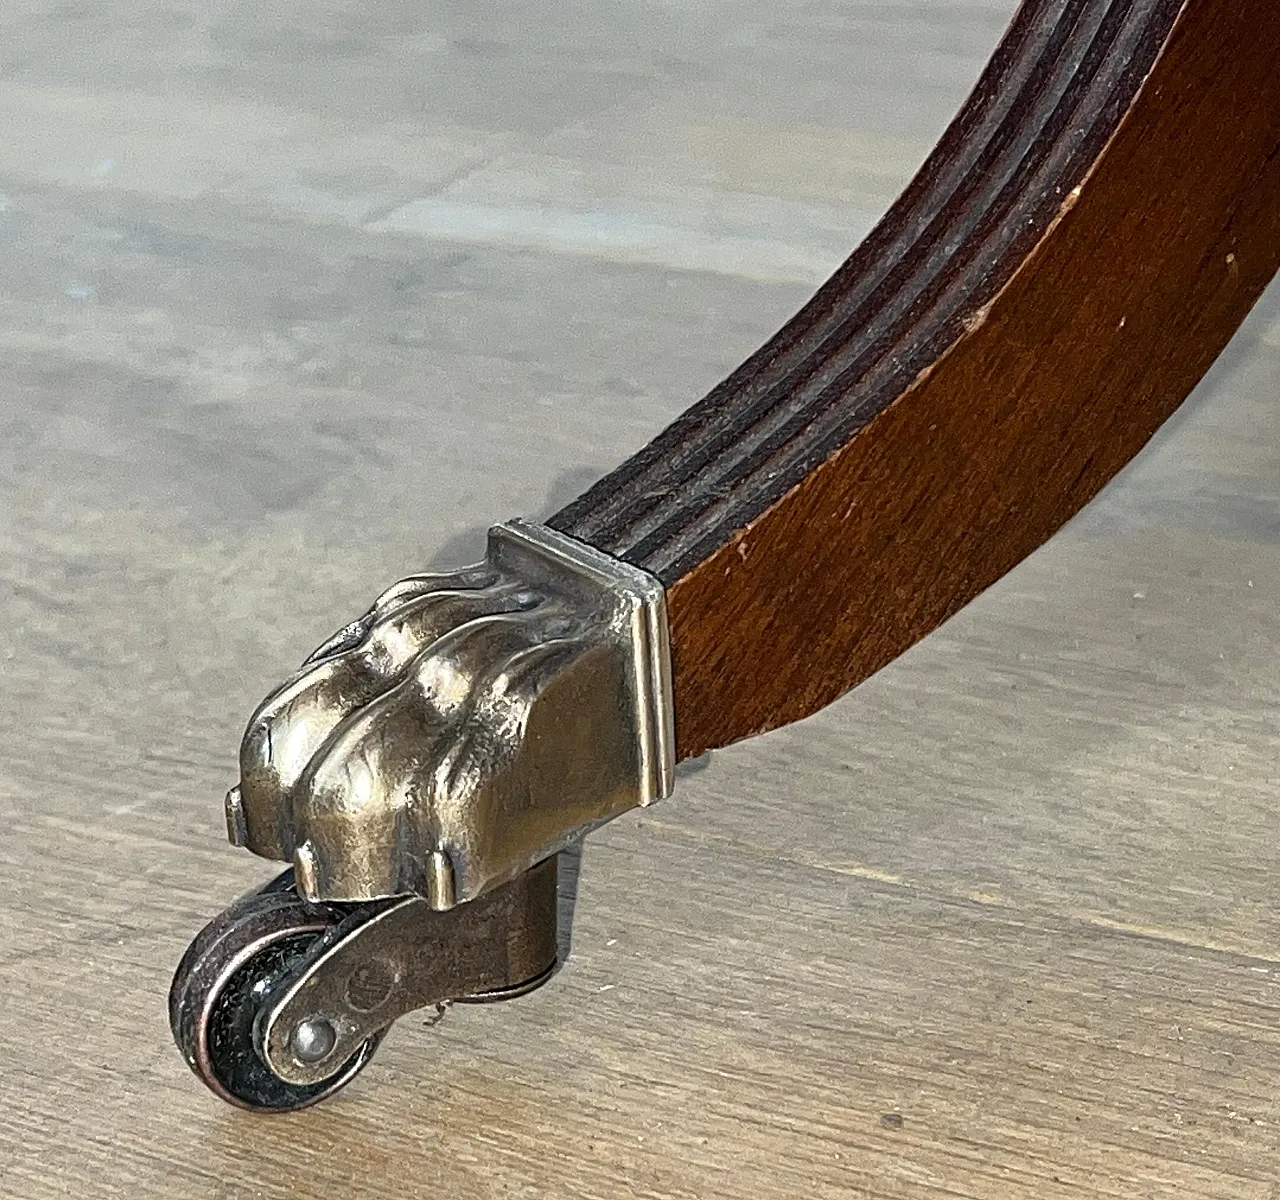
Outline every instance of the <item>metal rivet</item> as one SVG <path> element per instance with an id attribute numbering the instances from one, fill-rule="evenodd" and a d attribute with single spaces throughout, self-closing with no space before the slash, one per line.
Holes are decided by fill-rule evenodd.
<path id="1" fill-rule="evenodd" d="M 301 1064 L 312 1064 L 320 1062 L 331 1054 L 336 1044 L 337 1038 L 336 1032 L 331 1022 L 324 1017 L 313 1017 L 302 1021 L 295 1027 L 291 1039 L 291 1049 L 294 1056 Z"/>

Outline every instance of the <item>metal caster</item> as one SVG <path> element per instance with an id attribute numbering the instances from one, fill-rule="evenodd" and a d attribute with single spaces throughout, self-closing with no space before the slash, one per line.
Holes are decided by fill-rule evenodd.
<path id="1" fill-rule="evenodd" d="M 309 902 L 297 894 L 291 869 L 222 912 L 193 940 L 176 971 L 169 997 L 170 1026 L 181 1053 L 196 1075 L 221 1099 L 259 1113 L 304 1109 L 336 1093 L 365 1068 L 393 1021 L 416 1009 L 451 1002 L 486 1002 L 513 998 L 533 990 L 553 974 L 556 958 L 556 860 L 552 858 L 469 904 L 438 913 L 416 896 L 353 904 Z"/>
<path id="2" fill-rule="evenodd" d="M 447 1002 L 507 999 L 533 989 L 552 973 L 556 955 L 556 855 L 592 828 L 633 807 L 657 800 L 671 791 L 674 746 L 662 584 L 643 572 L 542 527 L 511 523 L 492 530 L 486 562 L 449 575 L 409 577 L 386 591 L 369 612 L 329 641 L 257 708 L 241 743 L 239 784 L 226 797 L 230 841 L 294 868 L 228 908 L 198 935 L 179 965 L 170 993 L 171 1030 L 186 1062 L 219 1097 L 246 1109 L 284 1112 L 306 1107 L 334 1094 L 366 1066 L 392 1021 L 416 1009 Z"/>

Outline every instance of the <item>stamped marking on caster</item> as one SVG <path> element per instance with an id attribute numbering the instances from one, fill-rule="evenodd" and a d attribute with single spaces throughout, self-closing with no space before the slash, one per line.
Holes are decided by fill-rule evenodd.
<path id="1" fill-rule="evenodd" d="M 356 1012 L 365 1013 L 374 1011 L 388 1000 L 392 992 L 400 983 L 402 978 L 400 966 L 390 958 L 380 958 L 363 964 L 353 972 L 346 986 L 345 999 L 347 1005 Z"/>

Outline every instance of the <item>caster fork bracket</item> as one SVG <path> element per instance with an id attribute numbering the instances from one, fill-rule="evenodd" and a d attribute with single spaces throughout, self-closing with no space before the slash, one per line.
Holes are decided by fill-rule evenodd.
<path id="1" fill-rule="evenodd" d="M 502 1000 L 531 990 L 551 975 L 556 959 L 556 860 L 554 855 L 520 876 L 465 904 L 440 912 L 416 895 L 365 904 L 323 935 L 262 1006 L 255 1034 L 258 1052 L 273 1073 L 290 1084 L 304 1086 L 320 1082 L 370 1038 L 410 1011 L 450 1001 Z"/>

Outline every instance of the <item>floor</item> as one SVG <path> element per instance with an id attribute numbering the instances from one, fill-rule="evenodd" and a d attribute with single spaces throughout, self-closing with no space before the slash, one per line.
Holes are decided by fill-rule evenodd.
<path id="1" fill-rule="evenodd" d="M 329 1106 L 275 1120 L 230 1111 L 201 1089 L 171 1046 L 163 1003 L 173 965 L 200 924 L 271 868 L 224 844 L 220 806 L 245 716 L 274 681 L 399 574 L 473 558 L 490 521 L 548 514 L 653 434 L 771 333 L 867 230 L 935 139 L 1000 34 L 1013 0 L 745 0 L 432 4 L 414 0 L 10 0 L 0 13 L 0 1043 L 0 1196 L 80 1198 L 669 1197 L 1280 1198 L 1280 420 L 1280 288 L 1268 293 L 1198 392 L 1138 462 L 1067 530 L 929 640 L 817 718 L 684 767 L 675 798 L 591 836 L 580 861 L 571 958 L 551 985 L 521 1002 L 402 1021 L 365 1075 Z"/>

